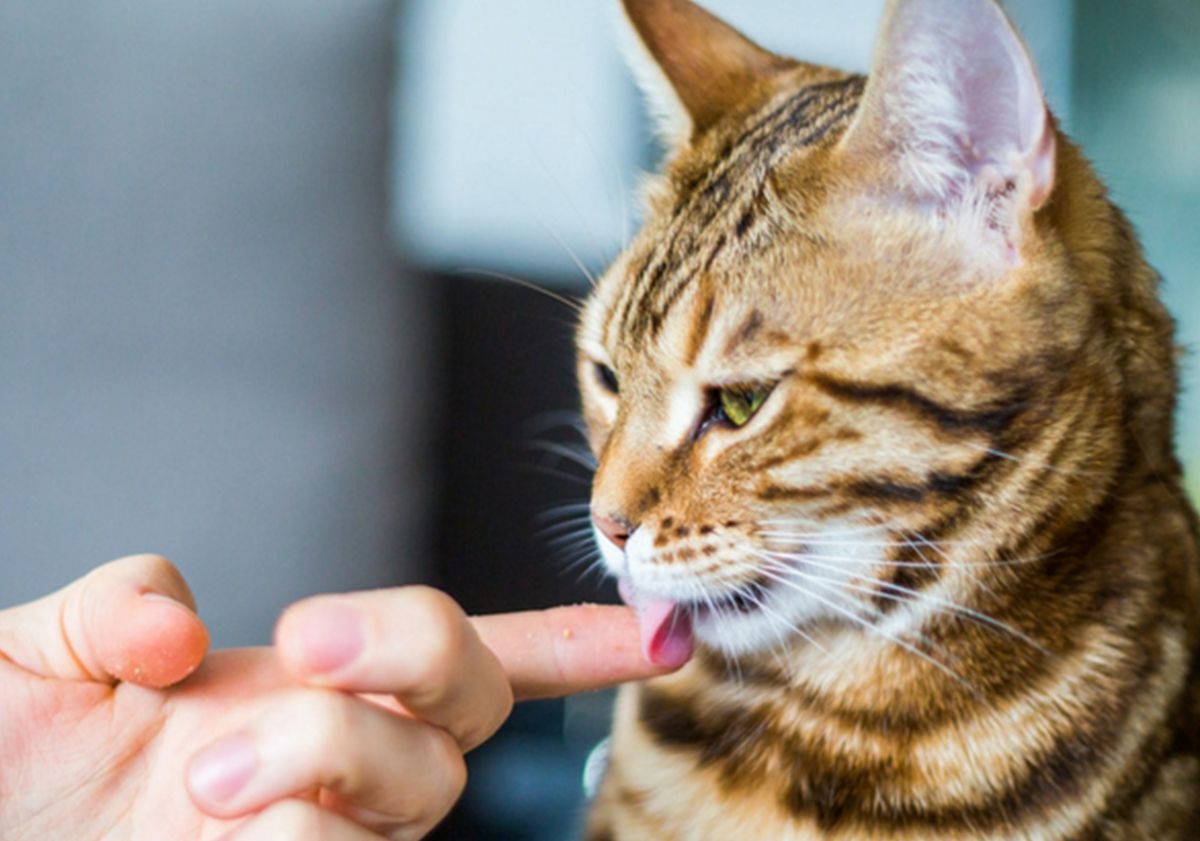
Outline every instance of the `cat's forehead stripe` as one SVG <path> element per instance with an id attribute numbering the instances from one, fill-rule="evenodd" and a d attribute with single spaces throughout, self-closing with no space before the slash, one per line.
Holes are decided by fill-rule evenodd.
<path id="1" fill-rule="evenodd" d="M 678 186 L 680 198 L 661 244 L 647 255 L 624 288 L 614 310 L 613 325 L 626 335 L 655 336 L 660 330 L 670 310 L 697 277 L 707 272 L 732 239 L 743 240 L 761 212 L 765 201 L 766 179 L 777 163 L 792 152 L 819 144 L 855 113 L 865 85 L 864 77 L 853 76 L 800 89 L 776 106 L 729 145 L 715 168 L 696 184 Z"/>
<path id="2" fill-rule="evenodd" d="M 688 366 L 694 365 L 707 339 L 712 322 L 716 303 L 714 294 L 706 288 L 702 288 L 698 296 L 699 303 L 696 309 L 697 314 L 691 321 L 686 350 L 683 355 L 683 361 Z"/>

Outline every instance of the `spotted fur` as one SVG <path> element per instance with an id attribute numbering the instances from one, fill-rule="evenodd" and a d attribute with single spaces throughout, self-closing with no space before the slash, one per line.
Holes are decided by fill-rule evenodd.
<path id="1" fill-rule="evenodd" d="M 924 10 L 948 13 L 943 0 L 893 0 L 871 79 L 773 57 L 685 0 L 625 0 L 630 19 L 679 99 L 688 130 L 651 190 L 645 227 L 598 284 L 583 313 L 579 334 L 579 377 L 591 444 L 598 458 L 592 511 L 630 527 L 627 550 L 604 552 L 613 570 L 647 586 L 687 591 L 708 618 L 694 662 L 675 675 L 620 692 L 609 769 L 589 820 L 589 841 L 881 839 L 1191 839 L 1200 833 L 1200 536 L 1171 446 L 1177 381 L 1173 327 L 1135 234 L 1076 147 L 1047 118 L 1046 140 L 1034 123 L 1026 134 L 1052 160 L 986 175 L 972 169 L 949 189 L 938 173 L 898 183 L 903 132 L 885 118 L 886 94 Z M 746 427 L 703 426 L 716 387 L 765 381 L 775 391 Z M 949 14 L 1000 15 L 989 0 L 963 0 Z M 613 394 L 598 366 L 615 371 Z"/>

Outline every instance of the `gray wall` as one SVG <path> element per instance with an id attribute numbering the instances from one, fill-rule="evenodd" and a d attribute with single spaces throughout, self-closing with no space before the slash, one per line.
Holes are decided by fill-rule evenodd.
<path id="1" fill-rule="evenodd" d="M 421 574 L 427 466 L 422 462 L 429 318 L 423 298 L 400 274 L 386 243 L 387 106 L 391 84 L 393 3 L 380 0 L 212 0 L 203 4 L 149 0 L 8 0 L 0 5 L 0 604 L 15 603 L 57 587 L 103 560 L 140 550 L 165 553 L 183 567 L 221 644 L 263 642 L 280 607 L 301 594 L 405 581 Z"/>

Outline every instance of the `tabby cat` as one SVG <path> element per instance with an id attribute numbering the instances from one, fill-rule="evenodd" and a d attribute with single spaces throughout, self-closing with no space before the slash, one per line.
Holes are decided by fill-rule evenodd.
<path id="1" fill-rule="evenodd" d="M 1173 327 L 1134 233 L 1076 147 L 1056 127 L 1028 52 L 994 0 L 891 0 L 869 79 L 788 59 L 762 49 L 688 0 L 623 0 L 647 60 L 646 77 L 674 145 L 662 175 L 649 187 L 645 227 L 595 287 L 578 328 L 578 372 L 591 445 L 598 458 L 591 508 L 604 562 L 638 612 L 647 656 L 683 670 L 620 692 L 609 767 L 589 819 L 589 841 L 872 839 L 1200 839 L 1200 533 L 1171 447 L 1177 378 Z"/>

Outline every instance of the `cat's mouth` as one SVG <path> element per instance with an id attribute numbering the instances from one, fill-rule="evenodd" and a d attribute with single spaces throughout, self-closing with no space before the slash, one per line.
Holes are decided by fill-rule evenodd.
<path id="1" fill-rule="evenodd" d="M 624 601 L 635 609 L 638 618 L 643 654 L 650 662 L 667 667 L 679 667 L 689 659 L 694 648 L 694 627 L 697 623 L 739 615 L 744 616 L 756 613 L 763 609 L 771 584 L 768 579 L 760 578 L 749 583 L 713 596 L 697 599 L 673 600 L 656 597 L 637 591 L 625 577 L 619 580 L 619 590 Z"/>

